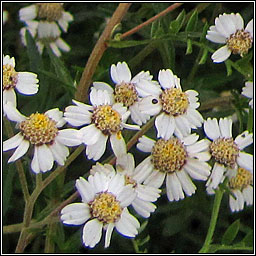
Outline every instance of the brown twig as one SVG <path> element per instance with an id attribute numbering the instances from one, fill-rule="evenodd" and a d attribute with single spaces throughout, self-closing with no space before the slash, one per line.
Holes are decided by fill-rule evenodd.
<path id="1" fill-rule="evenodd" d="M 114 28 L 122 19 L 126 13 L 131 4 L 132 3 L 120 3 L 108 23 L 105 29 L 101 35 L 94 48 L 88 60 L 84 70 L 75 95 L 75 99 L 79 101 L 85 101 L 88 89 L 91 83 L 92 77 L 99 62 L 103 54 L 107 48 L 106 41 L 110 39 L 112 32 Z"/>

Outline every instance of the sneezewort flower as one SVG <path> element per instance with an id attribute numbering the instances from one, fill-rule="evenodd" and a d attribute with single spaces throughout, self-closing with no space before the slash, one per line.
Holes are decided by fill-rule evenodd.
<path id="1" fill-rule="evenodd" d="M 51 170 L 55 161 L 60 165 L 64 165 L 69 152 L 67 146 L 76 146 L 80 144 L 80 140 L 77 137 L 77 130 L 73 129 L 67 129 L 59 130 L 66 123 L 63 117 L 63 112 L 56 108 L 49 110 L 44 113 L 34 113 L 27 117 L 23 115 L 15 108 L 11 104 L 7 104 L 6 109 L 12 120 L 17 122 L 17 125 L 20 131 L 19 133 L 3 142 L 3 151 L 15 149 L 15 150 L 11 157 L 9 158 L 8 163 L 13 162 L 17 160 L 27 153 L 31 145 L 34 149 L 33 157 L 31 163 L 31 168 L 34 173 L 45 172 Z"/>
<path id="2" fill-rule="evenodd" d="M 115 103 L 121 103 L 128 108 L 131 113 L 131 118 L 134 123 L 141 125 L 149 120 L 150 116 L 144 113 L 144 114 L 140 112 L 138 103 L 140 102 L 142 96 L 150 95 L 149 91 L 143 92 L 151 87 L 156 82 L 152 81 L 152 77 L 148 71 L 142 71 L 132 78 L 131 72 L 126 62 L 118 62 L 117 65 L 112 64 L 111 66 L 110 73 L 112 81 L 115 83 L 114 90 L 109 84 L 102 82 L 94 82 L 93 84 L 94 88 L 101 90 L 105 90 L 109 92 L 111 97 L 113 97 Z"/>
<path id="3" fill-rule="evenodd" d="M 41 21 L 54 22 L 59 25 L 61 29 L 65 32 L 67 32 L 68 28 L 69 22 L 73 21 L 73 17 L 70 13 L 65 11 L 63 7 L 63 3 L 36 3 L 20 9 L 19 12 L 19 16 L 20 20 L 24 22 L 28 25 L 30 25 L 28 23 L 32 21 Z"/>
<path id="4" fill-rule="evenodd" d="M 162 88 L 161 88 L 155 83 L 154 92 L 151 88 L 151 96 L 147 96 L 141 100 L 139 107 L 142 113 L 146 113 L 150 115 L 155 115 L 160 114 L 156 117 L 155 124 L 157 131 L 157 136 L 167 140 L 174 134 L 179 137 L 188 136 L 191 132 L 191 128 L 199 127 L 203 124 L 203 119 L 200 113 L 196 110 L 200 105 L 197 97 L 198 93 L 194 90 L 188 90 L 183 93 L 180 83 L 180 79 L 169 69 L 165 70 L 159 70 L 158 80 Z"/>
<path id="5" fill-rule="evenodd" d="M 245 131 L 234 139 L 233 140 L 232 133 L 232 120 L 229 118 L 220 118 L 219 123 L 216 118 L 208 118 L 204 123 L 204 130 L 206 135 L 211 141 L 209 146 L 211 155 L 215 163 L 213 167 L 212 172 L 205 186 L 216 189 L 219 184 L 223 181 L 223 177 L 227 170 L 236 168 L 239 166 L 248 170 L 252 173 L 253 171 L 253 157 L 251 154 L 241 151 L 246 147 L 250 145 L 253 141 L 252 134 L 247 131 Z"/>
<path id="6" fill-rule="evenodd" d="M 249 101 L 249 105 L 252 109 L 253 107 L 253 82 L 251 81 L 247 81 L 246 83 L 245 81 L 245 85 L 242 89 L 242 93 L 241 94 L 250 99 L 252 100 Z"/>
<path id="7" fill-rule="evenodd" d="M 211 57 L 214 62 L 219 63 L 224 61 L 229 58 L 230 54 L 238 54 L 242 57 L 247 54 L 249 49 L 252 47 L 253 39 L 253 18 L 248 24 L 244 30 L 244 21 L 239 13 L 233 14 L 235 13 L 227 14 L 226 13 L 219 15 L 215 20 L 215 26 L 211 26 L 207 33 L 206 38 L 211 41 L 215 43 L 226 44 L 220 48 L 216 51 L 215 51 Z"/>
<path id="8" fill-rule="evenodd" d="M 112 149 L 115 155 L 126 153 L 126 145 L 121 132 L 123 128 L 139 130 L 140 126 L 127 124 L 126 123 L 130 113 L 121 103 L 114 103 L 108 92 L 105 90 L 97 90 L 92 87 L 90 94 L 90 100 L 92 105 L 89 105 L 73 100 L 74 105 L 66 107 L 64 114 L 64 117 L 67 122 L 73 126 L 82 127 L 79 131 L 81 140 L 81 143 L 87 144 L 86 150 L 86 154 L 89 159 L 97 160 L 101 158 L 105 151 L 108 138 L 110 139 Z"/>
<path id="9" fill-rule="evenodd" d="M 191 178 L 198 180 L 206 180 L 210 174 L 211 166 L 206 161 L 210 160 L 209 147 L 209 142 L 204 139 L 198 141 L 199 136 L 195 134 L 190 135 L 182 138 L 179 138 L 173 136 L 166 140 L 162 138 L 156 141 L 145 136 L 141 137 L 137 146 L 138 149 L 142 151 L 151 153 L 151 155 L 141 162 L 140 167 L 136 175 L 144 175 L 145 179 L 144 184 L 158 188 L 162 186 L 162 185 L 166 177 L 166 193 L 169 201 L 177 201 L 184 198 L 184 191 L 187 196 L 190 196 L 195 193 L 196 187 L 192 181 Z"/>
<path id="10" fill-rule="evenodd" d="M 37 74 L 30 72 L 19 72 L 15 70 L 15 59 L 14 57 L 10 58 L 10 57 L 11 56 L 7 55 L 3 57 L 3 108 L 5 116 L 7 114 L 6 109 L 6 105 L 9 101 L 15 108 L 17 106 L 15 89 L 16 90 L 23 95 L 32 95 L 37 93 L 39 85 L 38 84 L 39 80 L 37 78 Z"/>
<path id="11" fill-rule="evenodd" d="M 105 241 L 105 247 L 109 247 L 112 233 L 114 228 L 122 235 L 128 237 L 135 237 L 138 233 L 138 229 L 140 225 L 138 221 L 134 216 L 130 214 L 127 208 L 134 199 L 136 195 L 131 185 L 125 185 L 125 180 L 124 175 L 116 173 L 113 175 L 107 175 L 102 172 L 96 172 L 95 174 L 88 177 L 88 181 L 82 177 L 76 180 L 76 187 L 82 199 L 82 203 L 73 203 L 66 206 L 61 210 L 61 219 L 64 224 L 71 225 L 84 225 L 82 239 L 84 245 L 92 248 L 101 240 L 102 230 L 106 230 Z"/>
<path id="12" fill-rule="evenodd" d="M 134 158 L 132 154 L 128 153 L 129 154 L 124 154 L 117 157 L 116 162 L 116 171 L 125 177 L 125 184 L 132 184 L 132 189 L 136 192 L 136 196 L 131 204 L 137 213 L 145 218 L 149 217 L 151 213 L 155 211 L 156 207 L 152 202 L 155 202 L 160 196 L 161 190 L 157 188 L 143 184 L 142 183 L 146 178 L 143 172 L 140 163 L 136 168 L 135 165 Z M 98 172 L 102 172 L 108 175 L 114 175 L 115 170 L 112 166 L 108 164 L 103 164 L 98 163 L 93 166 L 90 172 L 93 175 Z"/>

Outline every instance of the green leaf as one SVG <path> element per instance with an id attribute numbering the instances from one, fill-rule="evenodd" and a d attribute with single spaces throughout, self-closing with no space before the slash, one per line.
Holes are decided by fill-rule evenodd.
<path id="1" fill-rule="evenodd" d="M 206 22 L 204 25 L 201 37 L 200 38 L 200 42 L 208 41 L 206 39 L 206 35 L 209 27 L 208 23 Z"/>
<path id="2" fill-rule="evenodd" d="M 185 19 L 185 12 L 184 8 L 177 17 L 176 19 L 170 22 L 170 27 L 169 25 L 170 32 L 175 34 L 178 33 L 184 23 Z"/>
<path id="3" fill-rule="evenodd" d="M 138 40 L 121 41 L 110 40 L 109 42 L 108 40 L 108 45 L 109 47 L 118 48 L 122 48 L 133 47 L 135 46 L 148 44 L 153 41 L 151 40 L 140 40 L 136 41 Z"/>
<path id="4" fill-rule="evenodd" d="M 226 61 L 225 62 L 226 68 L 227 76 L 230 76 L 232 73 L 232 66 L 230 61 L 228 60 Z"/>
<path id="5" fill-rule="evenodd" d="M 190 38 L 189 40 L 188 38 L 187 43 L 186 55 L 191 54 L 193 49 L 192 48 L 192 42 Z"/>
<path id="6" fill-rule="evenodd" d="M 187 25 L 186 26 L 185 31 L 188 32 L 195 31 L 197 25 L 198 19 L 198 12 L 199 11 L 195 10 L 188 21 Z"/>
<path id="7" fill-rule="evenodd" d="M 242 243 L 246 246 L 253 246 L 254 240 L 254 235 L 253 230 L 250 230 L 242 240 L 241 243 Z"/>
<path id="8" fill-rule="evenodd" d="M 227 229 L 224 234 L 221 241 L 222 244 L 227 245 L 231 244 L 232 242 L 235 238 L 239 230 L 240 225 L 240 221 L 239 219 L 235 221 L 227 228 Z"/>
<path id="9" fill-rule="evenodd" d="M 208 51 L 205 47 L 202 54 L 202 58 L 201 56 L 199 63 L 200 65 L 205 64 L 206 60 L 207 62 L 208 55 Z"/>

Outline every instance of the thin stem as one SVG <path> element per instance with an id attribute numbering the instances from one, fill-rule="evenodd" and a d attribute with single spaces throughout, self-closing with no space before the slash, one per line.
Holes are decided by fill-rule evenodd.
<path id="1" fill-rule="evenodd" d="M 28 201 L 30 196 L 28 188 L 28 186 L 26 178 L 25 173 L 21 160 L 16 160 L 18 161 L 15 161 L 16 168 L 18 173 L 21 186 L 21 187 L 23 194 L 25 202 L 26 204 Z M 8 119 L 4 118 L 4 124 L 7 135 L 9 138 L 13 137 L 14 134 L 10 123 Z"/>
<path id="2" fill-rule="evenodd" d="M 219 212 L 221 202 L 224 192 L 222 189 L 217 189 L 215 192 L 214 204 L 213 207 L 210 223 L 205 241 L 203 246 L 199 252 L 200 253 L 207 253 L 209 248 L 212 241 L 212 240 L 216 225 Z"/>
<path id="3" fill-rule="evenodd" d="M 122 39 L 135 33 L 144 27 L 148 25 L 154 21 L 165 15 L 170 12 L 182 5 L 184 3 L 174 3 L 174 4 L 170 6 L 163 11 L 153 17 L 141 24 L 126 32 L 121 35 L 120 34 L 120 39 Z"/>
<path id="4" fill-rule="evenodd" d="M 115 27 L 123 18 L 131 4 L 132 3 L 120 3 L 108 23 L 96 44 L 88 60 L 84 70 L 75 95 L 75 99 L 79 101 L 84 101 L 86 98 L 87 92 L 89 87 L 91 83 L 92 77 L 101 58 L 107 47 L 106 41 L 110 39 L 112 32 Z"/>

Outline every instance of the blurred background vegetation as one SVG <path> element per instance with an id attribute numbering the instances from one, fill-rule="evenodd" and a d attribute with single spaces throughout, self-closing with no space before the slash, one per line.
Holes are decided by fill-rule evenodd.
<path id="1" fill-rule="evenodd" d="M 188 20 L 196 8 L 198 13 L 198 19 L 191 34 L 193 40 L 198 41 L 205 25 L 214 25 L 214 18 L 223 13 L 239 12 L 244 20 L 245 26 L 253 18 L 254 6 L 253 2 L 197 3 L 187 2 L 165 16 L 140 30 L 122 41 L 136 40 L 137 42 L 149 39 L 149 43 L 127 47 L 123 45 L 108 47 L 99 63 L 92 81 L 102 81 L 112 84 L 109 72 L 110 66 L 120 61 L 126 61 L 134 76 L 142 70 L 149 70 L 156 81 L 159 70 L 170 68 L 181 80 L 181 84 L 184 90 L 191 89 L 197 90 L 202 107 L 200 111 L 204 117 L 224 117 L 236 113 L 239 118 L 233 125 L 233 131 L 234 137 L 247 128 L 248 122 L 248 114 L 244 109 L 248 107 L 248 100 L 239 96 L 247 78 L 235 70 L 228 71 L 224 63 L 214 64 L 208 54 L 203 63 L 199 64 L 203 50 L 194 44 L 189 50 L 187 42 L 174 39 L 152 41 L 170 33 L 170 24 L 184 9 L 185 13 L 185 22 L 179 31 L 184 32 Z M 40 85 L 38 94 L 33 96 L 26 96 L 18 95 L 18 109 L 27 116 L 36 111 L 43 112 L 51 108 L 57 107 L 61 110 L 70 105 L 76 88 L 68 81 L 75 81 L 79 83 L 84 67 L 101 33 L 104 29 L 107 21 L 118 6 L 118 2 L 66 2 L 63 7 L 74 16 L 74 20 L 70 25 L 67 33 L 62 33 L 62 37 L 71 47 L 71 51 L 63 54 L 59 60 L 45 50 L 41 57 L 31 48 L 25 48 L 21 43 L 19 31 L 24 25 L 19 19 L 18 15 L 19 9 L 30 3 L 4 2 L 1 7 L 9 12 L 9 18 L 2 31 L 2 54 L 16 58 L 16 71 L 31 71 L 38 74 Z M 205 189 L 205 183 L 194 181 L 197 187 L 196 193 L 192 196 L 178 202 L 168 202 L 165 194 L 156 202 L 157 208 L 149 219 L 138 218 L 145 228 L 135 239 L 140 251 L 146 251 L 153 254 L 186 253 L 190 254 L 198 252 L 202 246 L 208 229 L 214 197 L 206 194 Z M 55 226 L 53 234 L 48 233 L 48 226 L 40 230 L 35 230 L 37 235 L 27 247 L 24 253 L 43 253 L 47 236 L 53 242 L 55 253 L 108 253 L 112 254 L 135 253 L 134 242 L 114 232 L 109 249 L 104 249 L 103 239 L 93 250 L 83 247 L 81 240 L 82 226 L 66 226 L 58 222 Z M 68 198 L 75 190 L 74 184 L 77 177 L 86 175 L 94 162 L 87 160 L 83 152 L 67 169 L 65 174 L 61 175 L 45 189 L 38 199 L 35 208 L 33 218 L 38 221 L 44 217 L 61 202 Z M 17 173 L 14 164 L 7 164 L 8 154 L 3 154 L 3 198 L 2 217 L 3 225 L 21 223 L 23 219 L 24 202 Z M 236 220 L 240 220 L 240 227 L 234 243 L 246 238 L 246 243 L 252 245 L 254 221 L 254 207 L 247 207 L 240 213 L 231 213 L 228 202 L 228 195 L 225 193 L 221 206 L 213 243 L 219 243 L 226 229 Z M 165 9 L 173 3 L 168 2 L 150 3 L 140 3 L 134 2 L 131 6 L 115 33 L 123 33 L 147 20 Z M 3 234 L 3 253 L 13 253 L 19 237 L 19 233 Z M 29 167 L 30 159 L 26 155 L 22 160 L 25 169 L 30 191 L 34 190 L 35 178 Z M 252 74 L 253 54 L 251 49 L 240 66 Z M 148 155 L 138 151 L 134 145 L 130 151 L 135 157 L 136 165 Z M 208 103 L 226 95 L 230 96 L 230 100 L 217 105 L 212 106 Z M 221 46 L 203 39 L 204 43 L 215 49 Z M 110 147 L 102 157 L 101 162 L 111 155 Z M 124 133 L 127 142 L 133 134 L 132 130 Z M 146 134 L 155 138 L 155 131 L 152 127 Z M 240 57 L 232 55 L 231 60 L 239 63 Z M 252 145 L 245 151 L 253 153 Z M 234 249 L 222 253 L 235 253 Z M 199 128 L 198 132 L 203 139 L 203 133 Z M 3 132 L 3 139 L 8 138 Z M 249 251 L 239 251 L 239 253 L 246 253 Z M 44 177 L 50 174 L 46 173 Z"/>

